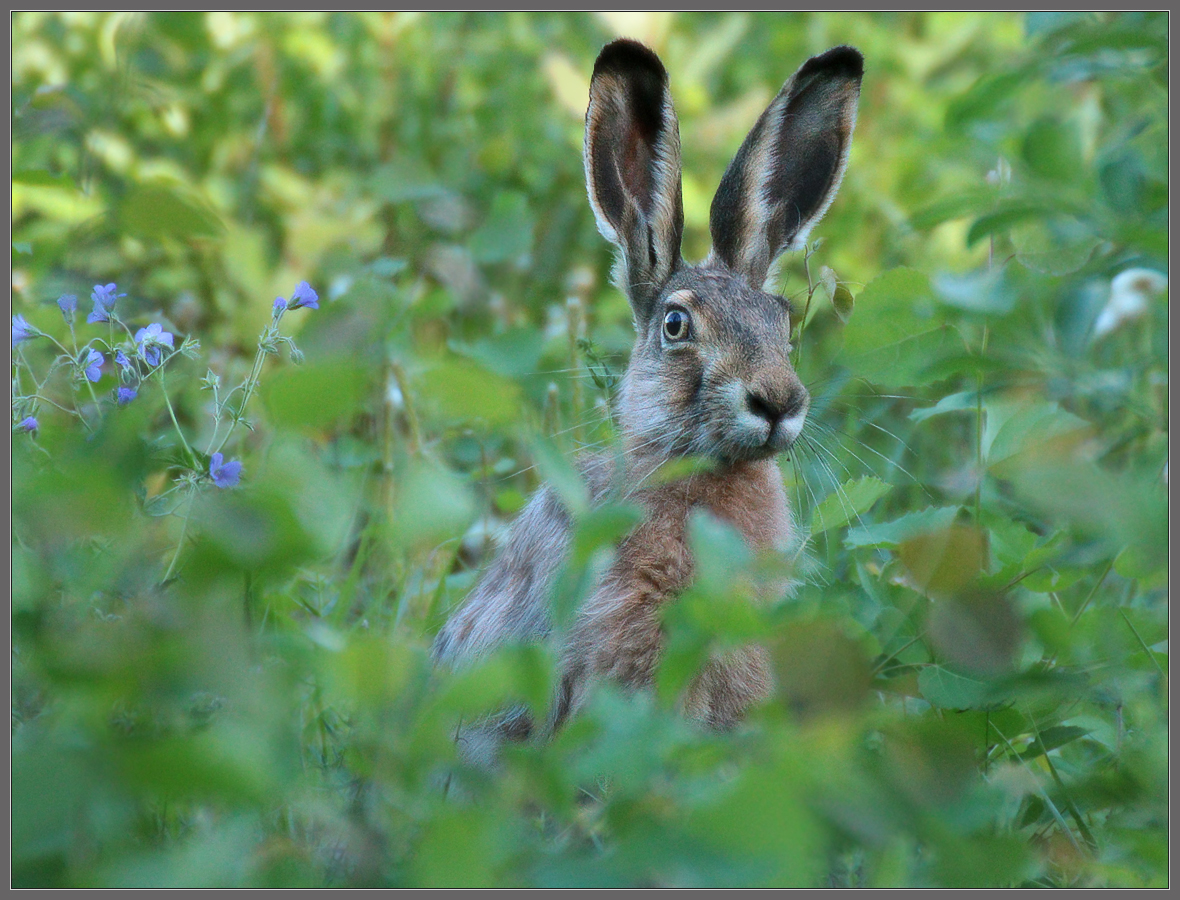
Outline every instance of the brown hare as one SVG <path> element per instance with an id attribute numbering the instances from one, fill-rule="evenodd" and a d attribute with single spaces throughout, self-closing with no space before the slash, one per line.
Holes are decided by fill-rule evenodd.
<path id="1" fill-rule="evenodd" d="M 619 545 L 614 560 L 558 641 L 562 667 L 561 684 L 544 731 L 549 734 L 580 704 L 592 679 L 607 678 L 635 688 L 651 684 L 661 649 L 660 610 L 690 583 L 695 568 L 685 529 L 692 510 L 704 510 L 735 527 L 752 549 L 781 547 L 790 541 L 791 520 L 782 479 L 773 457 L 800 436 L 810 399 L 789 361 L 790 307 L 784 298 L 762 290 L 771 265 L 787 248 L 798 248 L 830 205 L 844 174 L 856 115 L 864 59 L 855 48 L 838 46 L 804 63 L 761 115 L 724 174 L 710 210 L 711 253 L 700 265 L 687 264 L 681 257 L 683 219 L 679 130 L 665 69 L 654 52 L 633 40 L 619 39 L 604 47 L 595 63 L 586 118 L 584 161 L 590 203 L 602 234 L 620 250 L 615 279 L 630 301 L 637 337 L 621 387 L 617 412 L 623 440 L 621 463 L 609 455 L 588 455 L 578 462 L 593 504 L 622 493 L 641 506 L 646 517 Z M 515 522 L 506 544 L 462 606 L 451 616 L 433 646 L 438 663 L 457 666 L 504 643 L 543 639 L 552 633 L 548 598 L 570 547 L 572 521 L 553 488 L 544 485 Z M 773 687 L 767 654 L 752 646 L 711 660 L 682 699 L 686 713 L 718 729 L 731 725 Z M 503 738 L 523 739 L 536 730 L 523 708 L 491 719 L 459 738 L 471 755 L 485 758 Z M 647 477 L 664 462 L 687 454 L 711 459 L 712 470 L 649 486 Z"/>

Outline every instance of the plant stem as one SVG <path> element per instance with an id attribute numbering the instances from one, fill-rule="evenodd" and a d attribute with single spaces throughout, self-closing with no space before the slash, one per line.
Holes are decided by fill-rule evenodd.
<path id="1" fill-rule="evenodd" d="M 185 437 L 177 419 L 166 388 L 164 371 L 163 367 L 158 369 L 161 389 L 172 421 L 179 437 L 188 454 L 193 457 L 195 456 Z"/>
<path id="2" fill-rule="evenodd" d="M 1085 610 L 1113 567 L 1114 556 L 1108 563 L 1099 579 L 1094 585 L 1073 617 L 1070 623 L 1070 628 L 1078 621 Z"/>
<path id="3" fill-rule="evenodd" d="M 416 455 L 420 452 L 421 441 L 419 424 L 412 398 L 409 392 L 404 372 L 399 362 L 389 361 L 390 371 L 402 396 L 409 434 L 410 451 Z"/>
<path id="4" fill-rule="evenodd" d="M 218 445 L 215 452 L 219 452 L 223 448 L 239 422 L 243 419 L 246 407 L 257 385 L 265 359 L 268 351 L 264 349 L 262 340 L 260 340 L 256 356 L 249 375 L 243 386 L 243 395 L 237 411 L 233 415 L 230 427 Z M 273 324 L 276 328 L 281 315 L 275 319 Z"/>
<path id="5" fill-rule="evenodd" d="M 1133 625 L 1127 616 L 1124 609 L 1120 608 L 1119 612 L 1124 621 L 1130 629 L 1140 645 L 1161 676 L 1166 676 L 1163 670 L 1155 656 Z"/>
<path id="6" fill-rule="evenodd" d="M 181 532 L 177 546 L 173 556 L 164 576 L 161 580 L 160 585 L 167 583 L 171 576 L 180 557 L 185 540 L 188 526 L 192 514 L 196 489 L 196 484 L 191 484 L 188 490 L 189 507 L 183 520 Z"/>

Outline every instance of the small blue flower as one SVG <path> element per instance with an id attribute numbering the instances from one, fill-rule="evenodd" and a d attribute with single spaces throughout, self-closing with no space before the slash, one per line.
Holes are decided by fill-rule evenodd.
<path id="1" fill-rule="evenodd" d="M 315 309 L 319 309 L 318 296 L 314 290 L 310 287 L 306 281 L 300 281 L 296 287 L 289 302 L 287 304 L 287 308 L 292 310 L 304 307 Z"/>
<path id="2" fill-rule="evenodd" d="M 130 360 L 122 350 L 117 350 L 115 356 L 115 363 L 125 372 L 132 370 L 132 364 Z"/>
<path id="3" fill-rule="evenodd" d="M 137 397 L 137 391 L 136 387 L 120 386 L 117 391 L 117 401 L 119 406 L 125 406 Z"/>
<path id="4" fill-rule="evenodd" d="M 273 305 L 273 315 L 277 318 L 279 314 L 287 308 L 287 301 L 281 297 L 277 297 Z"/>
<path id="5" fill-rule="evenodd" d="M 19 314 L 12 317 L 12 347 L 15 348 L 19 343 L 37 336 L 39 332 L 25 320 L 23 316 Z"/>
<path id="6" fill-rule="evenodd" d="M 101 374 L 100 368 L 104 361 L 104 355 L 92 348 L 88 350 L 88 354 L 82 365 L 84 372 L 86 378 L 93 382 L 99 381 Z"/>
<path id="7" fill-rule="evenodd" d="M 159 364 L 161 357 L 161 347 L 166 346 L 170 349 L 174 347 L 172 333 L 164 331 L 159 323 L 153 323 L 148 326 L 136 332 L 135 337 L 141 357 L 151 366 L 155 366 Z"/>
<path id="8" fill-rule="evenodd" d="M 57 303 L 61 311 L 66 322 L 72 324 L 74 320 L 77 307 L 77 296 L 70 294 L 65 294 L 58 298 Z"/>
<path id="9" fill-rule="evenodd" d="M 106 285 L 95 285 L 91 297 L 94 303 L 93 311 L 87 316 L 87 323 L 93 323 L 106 322 L 110 320 L 110 313 L 113 309 L 117 299 L 126 296 L 126 293 L 116 294 L 116 283 L 110 283 Z"/>
<path id="10" fill-rule="evenodd" d="M 223 463 L 223 453 L 217 452 L 212 455 L 210 463 L 210 475 L 215 485 L 222 489 L 234 487 L 238 484 L 243 468 L 241 461 L 234 460 Z"/>
<path id="11" fill-rule="evenodd" d="M 39 428 L 39 424 L 36 418 L 32 416 L 29 416 L 24 419 L 15 426 L 15 431 L 32 432 L 36 432 Z"/>

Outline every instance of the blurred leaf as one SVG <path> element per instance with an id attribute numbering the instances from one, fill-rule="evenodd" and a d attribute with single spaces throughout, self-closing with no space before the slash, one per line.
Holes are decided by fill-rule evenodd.
<path id="1" fill-rule="evenodd" d="M 955 129 L 976 120 L 997 114 L 1014 95 L 1029 82 L 1036 72 L 1037 63 L 1030 64 L 994 75 L 984 75 L 968 91 L 951 101 L 947 108 L 945 120 L 948 128 Z"/>
<path id="2" fill-rule="evenodd" d="M 931 417 L 951 412 L 959 412 L 966 411 L 976 413 L 978 392 L 972 391 L 965 391 L 947 395 L 940 400 L 934 406 L 916 409 L 909 414 L 909 419 L 916 422 L 921 422 Z"/>
<path id="3" fill-rule="evenodd" d="M 1053 117 L 1045 116 L 1038 119 L 1026 133 L 1023 146 L 1023 157 L 1030 167 L 1038 176 L 1051 180 L 1061 180 L 1075 183 L 1084 167 L 1080 137 L 1075 126 Z"/>
<path id="4" fill-rule="evenodd" d="M 533 243 L 534 220 L 525 195 L 514 192 L 497 193 L 486 222 L 470 236 L 468 247 L 476 261 L 483 263 L 496 263 L 516 258 L 531 251 Z"/>
<path id="5" fill-rule="evenodd" d="M 592 554 L 600 548 L 613 548 L 617 542 L 623 539 L 643 518 L 642 511 L 632 504 L 610 504 L 593 509 L 579 519 L 574 534 L 571 556 L 572 563 L 579 566 L 587 564 Z"/>
<path id="6" fill-rule="evenodd" d="M 834 311 L 841 322 L 846 324 L 852 316 L 855 301 L 850 291 L 843 285 L 837 285 L 832 293 L 831 301 Z"/>
<path id="7" fill-rule="evenodd" d="M 870 509 L 874 503 L 890 490 L 891 486 L 872 476 L 865 476 L 859 479 L 846 481 L 813 510 L 810 529 L 813 535 L 835 528 L 841 527 Z"/>
<path id="8" fill-rule="evenodd" d="M 973 526 L 953 524 L 947 528 L 914 535 L 898 545 L 897 552 L 918 590 L 929 595 L 956 593 L 972 581 L 983 568 L 985 540 L 983 533 Z"/>
<path id="9" fill-rule="evenodd" d="M 1003 270 L 988 270 L 984 269 L 960 275 L 941 273 L 933 279 L 936 296 L 946 304 L 973 312 L 1003 315 L 1012 311 L 1016 302 L 1015 290 L 1006 277 Z"/>
<path id="10" fill-rule="evenodd" d="M 922 696 L 934 706 L 946 709 L 984 709 L 988 707 L 987 700 L 991 693 L 990 687 L 986 682 L 965 676 L 938 665 L 931 665 L 923 668 L 918 677 L 918 681 Z"/>
<path id="11" fill-rule="evenodd" d="M 911 310 L 917 302 L 933 295 L 929 276 L 914 269 L 899 267 L 880 274 L 862 290 L 856 300 L 860 314 L 844 330 L 844 352 L 852 357 L 914 337 L 915 333 Z"/>
<path id="12" fill-rule="evenodd" d="M 922 534 L 928 534 L 946 530 L 953 522 L 958 512 L 957 508 L 929 508 L 905 514 L 897 519 L 889 522 L 851 528 L 845 538 L 845 545 L 849 547 L 896 547 L 905 541 Z"/>
<path id="13" fill-rule="evenodd" d="M 484 368 L 456 358 L 444 358 L 434 363 L 419 379 L 421 399 L 425 406 L 446 419 L 481 422 L 486 426 L 504 425 L 516 421 L 520 412 L 520 391 L 515 383 L 495 374 Z"/>
<path id="14" fill-rule="evenodd" d="M 67 174 L 53 174 L 47 170 L 41 169 L 20 169 L 12 173 L 12 183 L 57 187 L 73 191 L 78 189 L 72 177 Z"/>
<path id="15" fill-rule="evenodd" d="M 500 334 L 484 338 L 466 346 L 453 341 L 449 345 L 453 351 L 476 360 L 492 372 L 508 377 L 519 377 L 536 373 L 544 346 L 544 336 L 536 330 L 529 328 L 514 328 Z"/>
<path id="16" fill-rule="evenodd" d="M 1090 729 L 1074 726 L 1063 726 L 1059 725 L 1046 728 L 1041 730 L 1037 739 L 1019 756 L 1023 759 L 1033 759 L 1052 750 L 1068 744 L 1090 733 Z"/>
<path id="17" fill-rule="evenodd" d="M 134 186 L 122 200 L 119 209 L 120 225 L 127 234 L 146 239 L 157 239 L 162 237 L 183 238 L 216 238 L 222 235 L 225 229 L 219 218 L 206 204 L 182 191 L 178 186 L 162 182 L 153 182 Z"/>
<path id="18" fill-rule="evenodd" d="M 407 471 L 401 473 L 393 512 L 392 529 L 395 539 L 404 544 L 433 546 L 461 534 L 474 516 L 476 508 L 468 485 L 451 471 L 436 463 L 424 460 L 411 460 Z"/>
<path id="19" fill-rule="evenodd" d="M 1032 221 L 1024 222 L 1013 228 L 1010 236 L 1016 252 L 1016 258 L 1022 265 L 1046 275 L 1059 276 L 1077 271 L 1085 265 L 1100 242 L 1100 237 L 1094 233 L 1091 226 L 1078 217 L 1067 215 L 1044 216 Z"/>
<path id="20" fill-rule="evenodd" d="M 777 695 L 795 718 L 804 719 L 824 714 L 847 712 L 858 709 L 868 699 L 871 674 L 869 656 L 863 643 L 848 636 L 839 622 L 828 618 L 809 622 L 792 622 L 781 628 L 771 649 L 774 664 Z"/>
<path id="21" fill-rule="evenodd" d="M 347 421 L 358 411 L 368 394 L 371 372 L 349 360 L 337 359 L 295 367 L 284 367 L 270 373 L 262 389 L 262 394 L 271 418 L 276 426 L 299 429 L 321 429 L 343 420 Z"/>
<path id="22" fill-rule="evenodd" d="M 932 642 L 942 655 L 959 669 L 968 673 L 993 677 L 1009 672 L 1012 668 L 1023 637 L 1023 623 L 1012 603 L 1003 595 L 981 590 L 964 590 L 952 598 L 940 598 L 931 605 L 929 627 Z"/>

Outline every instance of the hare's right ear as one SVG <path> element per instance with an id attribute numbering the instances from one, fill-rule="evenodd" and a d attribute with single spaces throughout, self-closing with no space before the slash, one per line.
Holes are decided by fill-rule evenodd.
<path id="1" fill-rule="evenodd" d="M 771 264 L 788 246 L 798 248 L 830 205 L 844 174 L 855 121 L 863 69 L 863 56 L 852 47 L 839 46 L 806 61 L 787 82 L 751 130 L 724 175 L 711 207 L 710 224 L 714 256 L 734 271 L 744 275 L 753 287 L 761 288 Z"/>
<path id="2" fill-rule="evenodd" d="M 594 67 L 586 118 L 584 161 L 589 197 L 601 234 L 621 249 L 623 284 L 639 324 L 647 319 L 659 289 L 679 264 L 683 222 L 680 146 L 678 124 L 668 87 L 668 74 L 656 54 L 635 40 L 619 39 L 607 45 L 600 53 Z"/>

